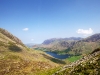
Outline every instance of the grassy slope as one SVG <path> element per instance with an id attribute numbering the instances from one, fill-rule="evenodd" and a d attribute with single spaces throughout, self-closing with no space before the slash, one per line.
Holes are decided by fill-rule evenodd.
<path id="1" fill-rule="evenodd" d="M 50 56 L 43 52 L 39 51 L 32 50 L 26 47 L 21 43 L 19 39 L 11 35 L 8 35 L 11 33 L 7 32 L 7 34 L 5 31 L 6 35 L 1 32 L 0 33 L 0 75 L 13 75 L 11 74 L 16 75 L 41 75 L 42 70 L 44 73 L 51 72 L 51 73 L 56 70 L 56 68 L 63 64 L 64 64 L 66 63 L 62 61 L 54 58 Z"/>
<path id="2" fill-rule="evenodd" d="M 81 58 L 83 57 L 81 56 L 74 56 L 70 57 L 66 59 L 65 60 L 65 61 L 74 62 L 80 59 Z"/>

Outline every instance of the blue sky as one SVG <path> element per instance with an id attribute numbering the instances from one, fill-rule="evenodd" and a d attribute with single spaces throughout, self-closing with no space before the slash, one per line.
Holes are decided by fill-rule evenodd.
<path id="1" fill-rule="evenodd" d="M 12 34 L 16 36 L 20 39 L 21 39 L 23 43 L 42 43 L 44 40 L 52 38 L 59 38 L 74 37 L 72 36 L 79 37 L 86 37 L 91 35 L 95 33 L 100 33 L 100 0 L 0 0 L 0 27 L 5 29 L 12 33 Z"/>

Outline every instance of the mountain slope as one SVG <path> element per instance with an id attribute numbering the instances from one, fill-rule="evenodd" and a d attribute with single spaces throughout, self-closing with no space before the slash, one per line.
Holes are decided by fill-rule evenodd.
<path id="1" fill-rule="evenodd" d="M 84 39 L 77 42 L 71 47 L 70 48 L 70 55 L 71 53 L 76 55 L 80 54 L 84 54 L 82 55 L 87 54 L 88 54 L 92 52 L 94 49 L 99 48 L 100 48 L 100 33 L 96 34 L 95 34 Z"/>
<path id="2" fill-rule="evenodd" d="M 75 62 L 72 63 L 72 64 L 64 66 L 62 69 L 54 74 L 52 75 L 100 75 L 100 49 L 98 49 L 100 48 L 96 49 L 90 54 L 86 56 L 85 56 L 79 60 Z"/>
<path id="3" fill-rule="evenodd" d="M 50 56 L 45 53 L 40 51 L 32 50 L 31 49 L 26 47 L 18 38 L 14 36 L 10 33 L 4 29 L 0 28 L 0 75 L 13 75 L 11 74 L 16 75 L 27 75 L 31 74 L 34 75 L 38 75 L 39 73 L 39 72 L 43 71 L 47 71 L 47 70 L 55 68 L 59 66 L 60 65 L 64 64 L 66 63 L 62 61 L 54 58 Z"/>

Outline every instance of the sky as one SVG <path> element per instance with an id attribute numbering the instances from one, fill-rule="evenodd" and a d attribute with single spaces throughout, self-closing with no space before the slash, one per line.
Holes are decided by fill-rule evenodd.
<path id="1" fill-rule="evenodd" d="M 44 40 L 52 38 L 58 38 L 75 37 L 82 37 L 84 38 L 96 33 L 100 33 L 100 0 L 0 0 L 0 28 L 3 28 L 7 30 L 11 33 L 16 36 L 20 39 L 21 39 L 23 43 L 35 43 L 39 44 L 43 42 Z"/>

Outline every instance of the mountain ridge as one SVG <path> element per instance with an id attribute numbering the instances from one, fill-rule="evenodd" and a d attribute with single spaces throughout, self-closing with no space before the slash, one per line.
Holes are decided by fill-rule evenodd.
<path id="1" fill-rule="evenodd" d="M 71 46 L 77 41 L 82 39 L 84 38 L 76 37 L 72 37 L 68 38 L 56 38 L 45 40 L 42 44 L 38 45 L 35 45 L 31 48 L 37 49 L 44 50 L 42 49 L 47 49 L 48 52 L 48 50 L 51 51 L 55 51 L 60 50 L 58 51 L 63 51 L 70 47 Z"/>
<path id="2" fill-rule="evenodd" d="M 45 40 L 42 44 L 47 45 L 53 42 L 58 41 L 63 41 L 61 40 L 65 41 L 70 40 L 70 41 L 77 40 L 75 41 L 83 39 L 80 37 L 70 37 L 68 38 L 53 38 Z"/>
<path id="3" fill-rule="evenodd" d="M 76 55 L 78 51 L 78 54 L 86 54 L 91 53 L 94 49 L 99 48 L 100 48 L 100 33 L 96 33 L 98 34 L 94 34 L 82 40 L 76 42 L 73 46 L 72 48 L 71 46 L 71 52 L 72 50 L 75 54 L 76 51 Z"/>

